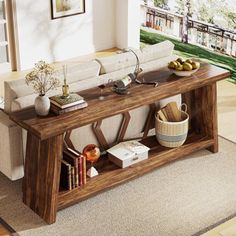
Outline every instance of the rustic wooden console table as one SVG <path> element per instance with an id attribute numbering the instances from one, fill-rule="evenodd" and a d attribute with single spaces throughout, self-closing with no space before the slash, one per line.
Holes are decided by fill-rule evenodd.
<path id="1" fill-rule="evenodd" d="M 193 75 L 189 77 L 179 77 L 170 74 L 168 70 L 150 72 L 144 75 L 146 80 L 159 82 L 159 86 L 144 85 L 132 84 L 129 95 L 118 95 L 110 91 L 110 87 L 105 89 L 108 94 L 105 100 L 101 101 L 97 99 L 99 95 L 99 89 L 95 88 L 80 92 L 85 98 L 89 105 L 87 108 L 58 116 L 51 114 L 44 118 L 37 117 L 33 108 L 26 109 L 10 114 L 11 119 L 28 132 L 27 137 L 27 144 L 25 166 L 25 175 L 23 181 L 23 202 L 41 217 L 49 224 L 55 222 L 57 210 L 67 207 L 107 189 L 144 174 L 166 163 L 184 156 L 203 148 L 207 148 L 214 153 L 218 151 L 216 92 L 216 82 L 225 78 L 229 77 L 230 73 L 223 69 L 207 64 L 202 64 L 200 69 Z M 190 115 L 190 129 L 187 141 L 183 146 L 173 149 L 164 148 L 159 145 L 154 137 L 147 137 L 148 128 L 146 129 L 143 142 L 147 145 L 151 147 L 148 160 L 143 161 L 125 169 L 121 169 L 112 164 L 107 161 L 107 165 L 101 165 L 99 172 L 99 176 L 90 179 L 86 185 L 80 188 L 69 191 L 59 191 L 60 163 L 62 156 L 64 133 L 68 133 L 73 129 L 89 124 L 98 122 L 105 118 L 119 114 L 126 114 L 131 110 L 144 105 L 150 105 L 159 100 L 177 94 L 182 94 L 183 101 L 188 104 L 188 111 Z M 120 141 L 124 136 L 124 129 L 119 133 Z M 123 122 L 123 126 L 127 126 L 128 122 Z M 100 144 L 106 146 L 105 140 Z"/>

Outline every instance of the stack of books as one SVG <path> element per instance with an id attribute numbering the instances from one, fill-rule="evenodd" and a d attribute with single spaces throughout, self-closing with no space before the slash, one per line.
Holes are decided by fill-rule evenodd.
<path id="1" fill-rule="evenodd" d="M 72 93 L 67 97 L 65 98 L 60 95 L 58 95 L 50 97 L 51 107 L 50 105 L 50 110 L 54 113 L 58 115 L 61 114 L 71 111 L 72 111 L 84 108 L 88 106 L 87 102 L 85 101 L 83 97 L 82 97 L 76 93 Z"/>
<path id="2" fill-rule="evenodd" d="M 63 158 L 61 161 L 61 170 L 60 181 L 60 185 L 63 189 L 70 190 L 83 186 L 86 182 L 86 158 L 82 154 L 75 150 L 70 148 L 66 148 L 63 152 Z"/>

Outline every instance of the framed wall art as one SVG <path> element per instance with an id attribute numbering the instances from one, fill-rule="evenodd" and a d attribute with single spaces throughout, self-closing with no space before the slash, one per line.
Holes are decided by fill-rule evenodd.
<path id="1" fill-rule="evenodd" d="M 51 15 L 52 19 L 54 19 L 71 16 L 79 14 L 85 13 L 85 0 L 51 0 Z"/>

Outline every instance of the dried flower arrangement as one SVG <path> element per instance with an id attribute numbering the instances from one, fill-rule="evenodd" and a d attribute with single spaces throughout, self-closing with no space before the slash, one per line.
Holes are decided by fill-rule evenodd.
<path id="1" fill-rule="evenodd" d="M 33 71 L 32 71 L 26 75 L 25 80 L 27 85 L 32 85 L 33 88 L 35 92 L 39 94 L 40 96 L 44 96 L 48 91 L 54 89 L 60 85 L 60 81 L 59 80 L 56 76 L 54 67 L 53 67 L 44 61 L 38 61 L 40 62 L 36 63 L 34 68 Z"/>

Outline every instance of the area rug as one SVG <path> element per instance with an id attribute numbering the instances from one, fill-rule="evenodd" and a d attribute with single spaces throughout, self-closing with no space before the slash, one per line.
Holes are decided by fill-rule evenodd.
<path id="1" fill-rule="evenodd" d="M 202 150 L 194 154 L 164 166 L 146 175 L 89 199 L 64 210 L 58 212 L 56 223 L 51 225 L 45 223 L 27 207 L 21 201 L 21 181 L 11 182 L 1 174 L 0 176 L 0 213 L 4 220 L 9 224 L 22 236 L 47 236 L 51 235 L 64 236 L 88 236 L 92 235 L 99 236 L 140 236 L 145 235 L 152 236 L 186 236 L 195 235 L 203 229 L 205 229 L 236 213 L 236 145 L 222 138 L 219 138 L 220 150 L 218 154 L 212 154 L 206 150 Z"/>
<path id="2" fill-rule="evenodd" d="M 236 128 L 235 124 L 236 110 L 236 85 L 226 81 L 221 81 L 217 83 L 218 91 L 217 89 L 218 95 L 217 97 L 218 99 L 217 103 L 218 107 L 218 126 L 219 130 L 218 131 L 220 135 L 232 141 L 236 142 Z"/>

